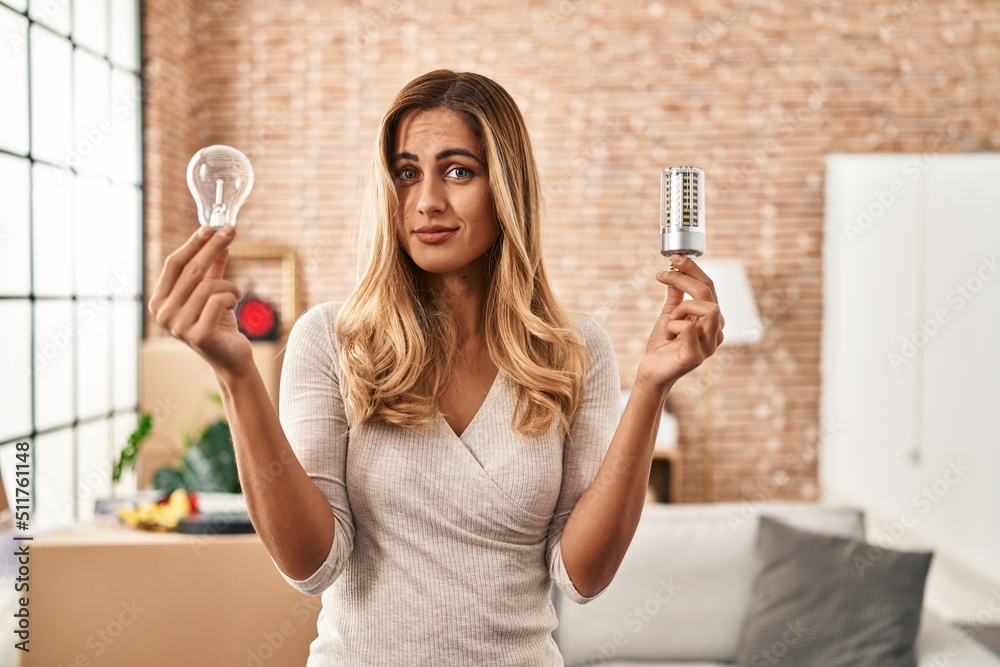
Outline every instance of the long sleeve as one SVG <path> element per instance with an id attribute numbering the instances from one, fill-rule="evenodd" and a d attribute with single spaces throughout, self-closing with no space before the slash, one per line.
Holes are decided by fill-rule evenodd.
<path id="1" fill-rule="evenodd" d="M 279 420 L 293 451 L 308 475 L 328 500 L 336 522 L 334 543 L 326 560 L 313 575 L 303 580 L 292 579 L 279 569 L 286 581 L 297 589 L 311 595 L 319 595 L 340 576 L 353 549 L 355 531 L 346 488 L 346 471 L 348 436 L 348 422 L 340 389 L 339 368 L 335 351 L 332 316 L 336 311 L 317 306 L 305 312 L 295 323 L 289 336 L 281 372 L 279 396 Z"/>
<path id="2" fill-rule="evenodd" d="M 597 475 L 618 425 L 620 413 L 620 377 L 612 340 L 607 332 L 591 317 L 585 315 L 583 325 L 586 342 L 591 355 L 591 365 L 588 371 L 585 398 L 571 425 L 570 436 L 564 444 L 561 488 L 555 511 L 548 532 L 546 546 L 547 563 L 551 579 L 570 599 L 580 604 L 591 601 L 603 593 L 603 589 L 591 597 L 584 597 L 577 590 L 567 574 L 561 551 L 561 535 L 566 522 L 577 501 Z"/>

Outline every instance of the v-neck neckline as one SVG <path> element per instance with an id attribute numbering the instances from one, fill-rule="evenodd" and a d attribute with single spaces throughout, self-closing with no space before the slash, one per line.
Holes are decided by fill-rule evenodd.
<path id="1" fill-rule="evenodd" d="M 482 417 L 481 416 L 487 408 L 501 381 L 502 370 L 498 369 L 493 382 L 485 397 L 474 415 L 461 434 L 457 434 L 448 422 L 439 408 L 436 409 L 437 417 L 444 426 L 447 431 L 459 440 L 472 432 L 473 427 L 477 426 Z"/>

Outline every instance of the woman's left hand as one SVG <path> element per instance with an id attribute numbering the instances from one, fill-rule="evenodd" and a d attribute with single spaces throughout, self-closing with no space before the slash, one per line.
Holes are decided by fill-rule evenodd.
<path id="1" fill-rule="evenodd" d="M 713 354 L 724 338 L 722 331 L 725 321 L 721 313 L 713 282 L 694 261 L 681 255 L 675 254 L 669 258 L 676 271 L 662 271 L 657 274 L 657 280 L 667 285 L 666 299 L 648 340 L 646 353 L 639 365 L 636 381 L 661 392 L 669 391 L 676 380 L 700 365 L 705 359 Z M 690 294 L 692 299 L 684 301 L 684 293 Z"/>

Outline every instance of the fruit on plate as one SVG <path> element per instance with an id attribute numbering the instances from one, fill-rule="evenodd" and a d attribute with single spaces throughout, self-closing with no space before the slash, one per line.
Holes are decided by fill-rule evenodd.
<path id="1" fill-rule="evenodd" d="M 168 498 L 158 502 L 143 502 L 132 508 L 119 507 L 116 511 L 118 515 L 124 522 L 133 527 L 145 530 L 162 531 L 171 531 L 176 530 L 179 520 L 192 512 L 192 500 L 185 489 L 178 488 L 173 491 Z"/>

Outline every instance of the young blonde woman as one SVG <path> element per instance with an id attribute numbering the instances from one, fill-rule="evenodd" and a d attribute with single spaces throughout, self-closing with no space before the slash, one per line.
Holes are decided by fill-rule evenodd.
<path id="1" fill-rule="evenodd" d="M 622 415 L 619 408 L 620 380 L 611 339 L 593 317 L 566 315 L 549 286 L 541 255 L 540 184 L 527 130 L 515 102 L 499 84 L 481 75 L 438 70 L 412 80 L 397 95 L 380 124 L 362 219 L 368 260 L 357 287 L 343 302 L 321 303 L 302 314 L 291 332 L 282 369 L 279 422 L 232 313 L 241 292 L 222 276 L 233 231 L 200 230 L 168 257 L 149 305 L 159 324 L 200 353 L 215 369 L 233 435 L 240 477 L 254 525 L 280 573 L 295 588 L 324 598 L 308 665 L 563 665 L 551 633 L 558 623 L 549 597 L 553 583 L 578 604 L 593 600 L 609 585 L 632 539 L 644 503 L 656 430 L 666 395 L 676 380 L 699 365 L 721 343 L 723 322 L 712 282 L 693 261 L 673 256 L 674 269 L 655 276 L 668 287 Z"/>

